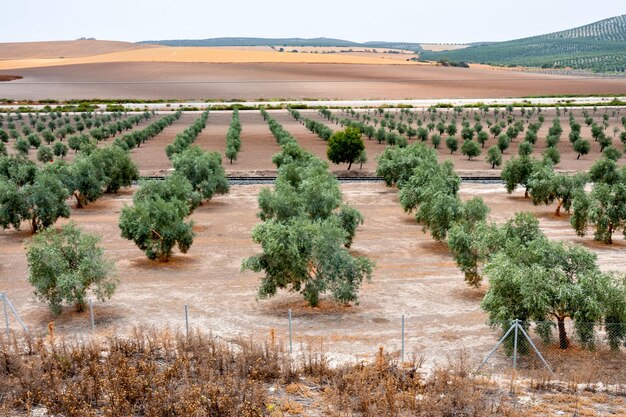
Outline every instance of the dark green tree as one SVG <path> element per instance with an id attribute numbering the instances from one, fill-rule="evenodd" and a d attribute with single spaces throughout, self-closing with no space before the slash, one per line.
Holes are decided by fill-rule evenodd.
<path id="1" fill-rule="evenodd" d="M 353 162 L 356 161 L 365 148 L 360 131 L 356 128 L 349 127 L 344 130 L 333 133 L 328 141 L 327 150 L 327 156 L 330 161 L 336 164 L 343 163 L 348 163 L 348 170 L 350 170 Z"/>

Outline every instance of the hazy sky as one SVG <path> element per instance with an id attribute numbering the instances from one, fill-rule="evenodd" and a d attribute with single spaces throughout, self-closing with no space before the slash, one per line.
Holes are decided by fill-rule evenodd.
<path id="1" fill-rule="evenodd" d="M 228 0 L 224 1 L 202 0 L 108 0 L 99 1 L 79 0 L 18 0 L 5 2 L 0 15 L 0 42 L 59 40 L 75 39 L 82 36 L 103 39 L 133 41 L 163 39 L 194 39 L 216 37 L 331 37 L 357 41 L 377 40 L 423 42 L 467 42 L 507 40 L 565 29 L 626 13 L 626 2 L 619 0 L 523 0 L 329 0 L 304 1 L 292 0 Z"/>

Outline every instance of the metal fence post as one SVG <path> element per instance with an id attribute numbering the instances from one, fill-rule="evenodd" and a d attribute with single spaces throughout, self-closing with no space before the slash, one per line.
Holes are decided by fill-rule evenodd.
<path id="1" fill-rule="evenodd" d="M 404 361 L 405 355 L 405 317 L 406 316 L 402 315 L 402 323 L 401 340 L 402 344 L 401 345 L 401 363 L 405 362 Z"/>
<path id="2" fill-rule="evenodd" d="M 289 350 L 290 354 L 293 352 L 292 347 L 292 311 L 290 308 L 288 311 L 289 332 Z"/>
<path id="3" fill-rule="evenodd" d="M 2 298 L 3 304 L 3 309 L 5 318 L 5 322 L 7 338 L 9 335 L 9 320 L 8 316 L 7 305 L 6 297 L 3 293 L 2 295 L 1 293 L 0 298 Z"/>
<path id="4" fill-rule="evenodd" d="M 91 330 L 94 331 L 95 329 L 94 309 L 92 299 L 91 301 L 90 299 L 89 304 L 90 312 Z"/>
<path id="5" fill-rule="evenodd" d="M 517 360 L 517 356 L 518 336 L 519 321 L 517 318 L 514 322 L 515 329 L 514 332 L 514 339 L 513 360 L 513 368 L 516 369 Z"/>
<path id="6" fill-rule="evenodd" d="M 186 303 L 184 306 L 185 321 L 186 335 L 187 338 L 189 335 L 189 330 L 188 311 L 188 306 Z"/>

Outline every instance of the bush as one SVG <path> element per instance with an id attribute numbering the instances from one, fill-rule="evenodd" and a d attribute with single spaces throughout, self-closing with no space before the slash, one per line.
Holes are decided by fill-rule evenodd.
<path id="1" fill-rule="evenodd" d="M 113 264 L 105 260 L 102 249 L 97 246 L 100 240 L 97 236 L 84 233 L 73 223 L 69 223 L 58 231 L 51 228 L 46 229 L 30 239 L 26 244 L 29 273 L 28 281 L 35 287 L 35 295 L 48 303 L 50 308 L 54 314 L 60 314 L 63 303 L 73 303 L 78 311 L 85 309 L 87 292 L 90 288 L 99 301 L 104 301 L 112 296 L 118 284 L 112 273 Z"/>

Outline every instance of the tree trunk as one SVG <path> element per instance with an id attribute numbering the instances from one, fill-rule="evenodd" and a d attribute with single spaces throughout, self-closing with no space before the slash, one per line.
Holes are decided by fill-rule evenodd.
<path id="1" fill-rule="evenodd" d="M 560 210 L 562 206 L 563 202 L 564 201 L 560 200 L 557 205 L 555 215 L 558 217 L 560 217 Z"/>
<path id="2" fill-rule="evenodd" d="M 569 347 L 570 343 L 565 327 L 564 322 L 565 317 L 557 317 L 558 324 L 559 338 L 559 347 L 562 349 L 566 349 Z"/>
<path id="3" fill-rule="evenodd" d="M 74 194 L 73 194 L 76 199 L 77 203 L 76 208 L 83 208 L 84 206 L 85 205 L 83 200 L 84 200 L 80 194 L 81 193 L 74 192 Z"/>
<path id="4" fill-rule="evenodd" d="M 612 239 L 613 227 L 612 223 L 609 223 L 608 228 L 608 238 L 607 242 L 608 244 L 612 244 Z"/>
<path id="5" fill-rule="evenodd" d="M 525 189 L 525 193 L 524 197 L 526 198 L 530 198 L 529 197 L 528 189 Z"/>
<path id="6" fill-rule="evenodd" d="M 31 220 L 31 226 L 33 234 L 37 233 L 38 229 L 37 223 L 37 219 L 36 216 L 32 216 L 34 217 Z"/>
<path id="7" fill-rule="evenodd" d="M 349 171 L 351 169 L 352 161 L 351 162 L 350 160 L 349 165 L 347 169 Z"/>
<path id="8" fill-rule="evenodd" d="M 579 160 L 581 155 L 580 152 L 577 157 L 577 160 Z"/>

